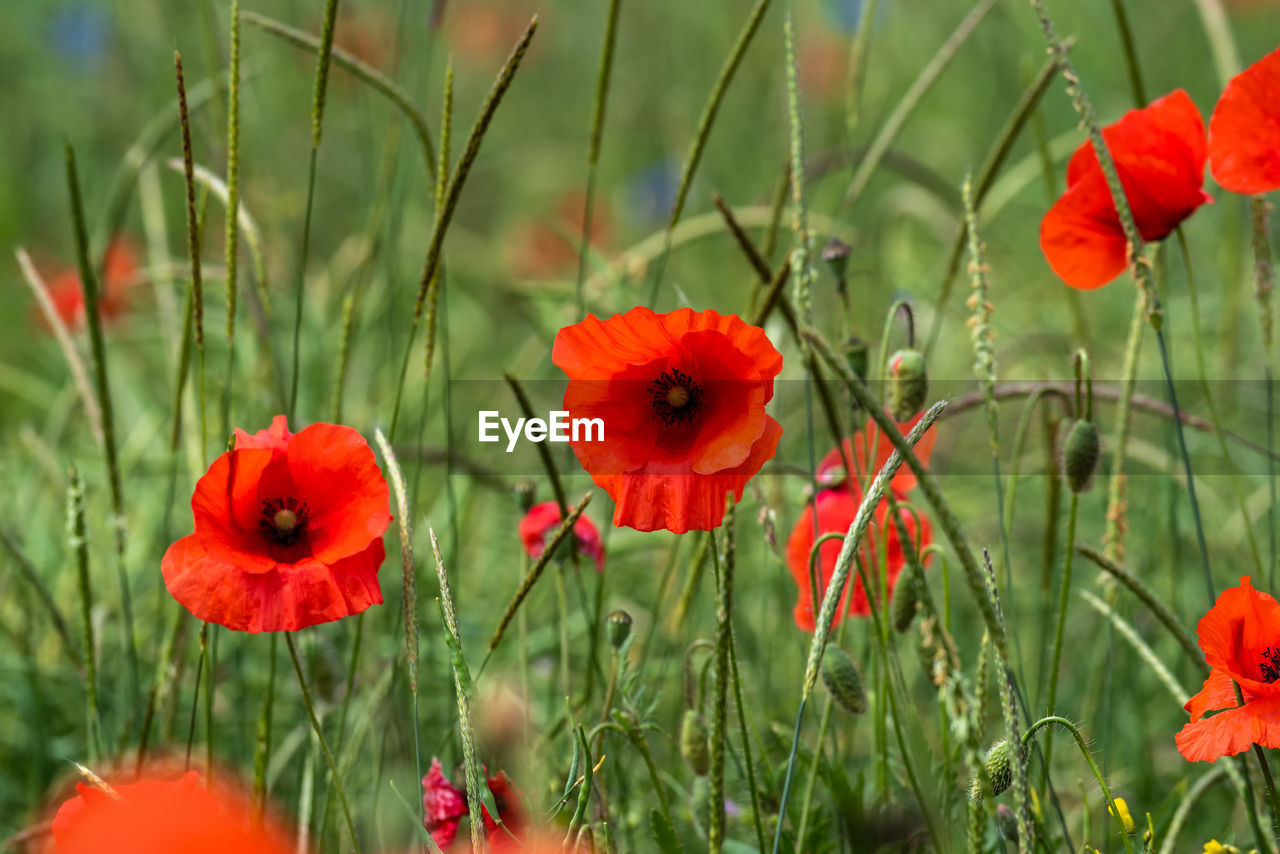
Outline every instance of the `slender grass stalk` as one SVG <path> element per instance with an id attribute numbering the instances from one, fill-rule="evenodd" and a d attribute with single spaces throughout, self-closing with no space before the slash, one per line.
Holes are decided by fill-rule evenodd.
<path id="1" fill-rule="evenodd" d="M 20 574 L 36 593 L 38 599 L 48 612 L 54 628 L 60 639 L 71 662 L 78 672 L 84 675 L 85 661 L 71 634 L 67 621 L 56 601 L 35 566 L 24 552 L 15 538 L 7 531 L 0 529 L 0 545 L 11 557 Z"/>
<path id="2" fill-rule="evenodd" d="M 88 741 L 91 762 L 102 755 L 103 740 L 97 680 L 97 656 L 92 614 L 94 598 L 90 575 L 86 532 L 84 483 L 77 469 L 73 466 L 69 469 L 66 505 L 68 545 L 74 557 L 81 600 L 81 626 L 84 636 L 84 664 Z"/>
<path id="3" fill-rule="evenodd" d="M 331 63 L 349 73 L 358 80 L 383 96 L 401 112 L 413 126 L 424 152 L 426 168 L 432 179 L 436 177 L 436 157 L 425 117 L 415 104 L 415 98 L 400 88 L 391 78 L 339 47 L 330 44 L 329 55 Z M 318 54 L 324 49 L 322 39 L 291 27 L 276 20 L 252 11 L 244 11 L 239 14 L 242 20 L 303 50 Z"/>
<path id="4" fill-rule="evenodd" d="M 272 632 L 268 648 L 268 678 L 258 719 L 253 762 L 253 806 L 255 821 L 261 822 L 265 812 L 267 792 L 266 772 L 271 750 L 271 742 L 276 675 L 278 633 Z"/>
<path id="5" fill-rule="evenodd" d="M 804 709 L 817 681 L 822 658 L 834 619 L 837 606 L 849 577 L 854 558 L 866 533 L 866 528 L 891 479 L 903 462 L 903 456 L 895 452 L 886 462 L 869 486 L 843 542 L 816 621 L 807 661 L 800 702 L 779 810 L 779 820 L 772 846 L 774 854 L 779 851 L 798 750 Z M 906 439 L 897 434 L 900 443 L 909 448 L 915 444 L 938 418 L 946 404 L 937 403 L 924 414 Z M 815 335 L 809 339 L 815 344 L 822 339 Z M 878 404 L 872 404 L 878 413 Z M 921 466 L 918 475 L 925 470 Z"/>
<path id="6" fill-rule="evenodd" d="M 876 12 L 877 0 L 868 0 L 861 4 L 856 31 L 850 45 L 847 77 L 845 91 L 846 95 L 845 110 L 846 135 L 852 139 L 860 119 L 867 61 Z"/>
<path id="7" fill-rule="evenodd" d="M 607 100 L 614 56 L 620 0 L 610 0 L 607 15 L 596 87 L 587 157 L 587 178 L 578 270 L 575 288 L 578 315 L 585 315 L 586 310 L 583 290 L 594 214 L 594 203 Z"/>
<path id="8" fill-rule="evenodd" d="M 66 175 L 85 313 L 94 365 L 94 374 L 100 416 L 112 510 L 109 520 L 114 536 L 116 576 L 120 594 L 129 691 L 135 710 L 140 704 L 140 680 L 131 590 L 125 560 L 127 525 L 115 427 L 114 410 L 109 382 L 106 349 L 99 310 L 99 283 L 91 264 L 79 180 L 74 152 L 69 142 L 64 141 Z"/>
<path id="9" fill-rule="evenodd" d="M 561 515 L 562 520 L 569 511 L 564 490 L 556 466 L 546 443 L 536 443 L 537 450 L 550 484 Z M 522 413 L 527 418 L 534 418 L 534 412 L 531 403 L 520 382 L 509 373 L 504 373 L 504 378 L 516 398 Z"/>
<path id="10" fill-rule="evenodd" d="M 1027 123 L 1035 116 L 1042 96 L 1048 89 L 1057 71 L 1056 63 L 1050 60 L 1041 69 L 1022 94 L 978 169 L 973 184 L 973 206 L 976 218 L 982 203 Z M 967 243 L 968 227 L 964 221 L 957 225 L 944 274 L 940 282 L 936 303 L 937 309 L 933 323 L 925 340 L 924 351 L 926 358 L 932 353 L 945 315 L 942 309 L 948 303 L 952 288 Z"/>
<path id="11" fill-rule="evenodd" d="M 1158 599 L 1154 593 L 1139 581 L 1137 577 L 1103 554 L 1087 546 L 1077 546 L 1076 551 L 1093 562 L 1102 570 L 1112 576 L 1137 596 L 1162 625 L 1166 627 L 1179 643 L 1190 659 L 1198 665 L 1202 670 L 1206 668 L 1203 652 L 1166 605 Z"/>
<path id="12" fill-rule="evenodd" d="M 1160 854 L 1174 854 L 1182 827 L 1198 800 L 1214 785 L 1225 777 L 1224 766 L 1214 766 L 1191 785 L 1181 799 L 1163 835 Z"/>
<path id="13" fill-rule="evenodd" d="M 858 164 L 843 198 L 844 207 L 852 207 L 862 195 L 872 176 L 908 119 L 979 24 L 995 4 L 995 0 L 980 0 L 963 20 L 920 73 L 880 127 L 866 154 Z M 799 162 L 793 157 L 793 165 Z"/>
<path id="14" fill-rule="evenodd" d="M 1240 67 L 1241 63 L 1236 45 L 1232 33 L 1229 19 L 1220 0 L 1195 0 L 1195 5 L 1204 29 L 1220 82 L 1224 86 Z"/>
<path id="15" fill-rule="evenodd" d="M 1062 647 L 1070 592 L 1071 575 L 1075 550 L 1079 495 L 1073 491 L 1069 497 L 1066 536 L 1066 548 L 1059 597 L 1058 612 L 1048 676 L 1048 696 L 1045 708 L 1052 714 L 1056 709 L 1056 698 Z M 1052 730 L 1046 736 L 1044 748 L 1046 772 L 1050 767 L 1052 752 Z"/>
<path id="16" fill-rule="evenodd" d="M 205 359 L 203 305 L 203 283 L 200 259 L 200 247 L 201 227 L 195 199 L 195 184 L 190 121 L 187 103 L 181 54 L 175 51 L 174 58 L 178 93 L 179 121 L 181 130 L 186 196 L 188 251 L 191 268 L 191 286 L 195 343 L 198 366 L 198 391 L 200 426 L 200 447 L 202 459 L 207 465 L 208 441 L 205 395 Z"/>
<path id="17" fill-rule="evenodd" d="M 230 15 L 230 54 L 228 66 L 228 125 L 227 148 L 227 201 L 224 220 L 227 297 L 227 364 L 223 388 L 221 434 L 226 435 L 229 431 L 231 389 L 233 384 L 234 364 L 234 341 L 237 301 L 239 206 L 240 71 L 240 37 L 239 0 L 232 0 Z"/>
<path id="18" fill-rule="evenodd" d="M 750 729 L 746 716 L 738 667 L 734 634 L 730 625 L 729 650 L 729 657 L 732 674 L 735 704 L 742 741 L 743 757 L 747 775 L 747 780 L 752 806 L 752 820 L 757 842 L 757 850 L 762 854 L 766 849 L 766 840 L 762 807 L 753 758 Z"/>
<path id="19" fill-rule="evenodd" d="M 87 372 L 79 351 L 71 337 L 66 324 L 55 308 L 47 287 L 25 249 L 19 247 L 14 252 L 25 283 L 30 288 L 43 317 L 52 332 L 67 362 L 75 385 L 82 402 L 90 430 L 99 446 L 104 447 L 103 423 L 100 408 L 89 381 Z"/>
<path id="20" fill-rule="evenodd" d="M 1137 228 L 1112 156 L 1105 141 L 1089 100 L 1085 94 L 1065 46 L 1058 36 L 1042 0 L 1031 0 L 1052 54 L 1056 57 L 1074 105 L 1089 133 L 1093 147 L 1112 196 L 1128 246 L 1130 272 L 1140 292 L 1140 298 L 1145 307 L 1148 321 L 1154 329 L 1163 367 L 1169 401 L 1175 413 L 1175 429 L 1187 482 L 1188 493 L 1195 525 L 1201 565 L 1210 604 L 1215 600 L 1215 590 L 1191 464 L 1181 420 L 1176 414 L 1180 413 L 1163 330 L 1163 312 L 1152 278 L 1151 267 L 1144 255 L 1145 244 Z"/>
<path id="21" fill-rule="evenodd" d="M 351 811 L 340 774 L 333 756 L 327 744 L 321 725 L 314 708 L 309 687 L 303 672 L 292 632 L 285 632 L 286 643 L 298 680 L 303 702 L 308 714 L 312 729 L 327 763 L 331 777 L 331 784 L 337 793 L 350 836 L 352 848 L 358 854 L 361 850 Z"/>
<path id="22" fill-rule="evenodd" d="M 1211 390 L 1203 353 L 1199 301 L 1189 248 L 1183 231 L 1180 226 L 1175 230 L 1187 274 L 1188 295 L 1190 299 L 1193 345 L 1201 388 L 1222 456 L 1226 462 L 1227 470 L 1254 564 L 1260 577 L 1266 575 L 1263 560 L 1241 486 L 1238 469 L 1231 455 L 1221 428 L 1221 421 Z"/>
<path id="23" fill-rule="evenodd" d="M 592 493 L 587 492 L 563 519 L 544 548 L 542 553 L 524 578 L 514 597 L 505 610 L 488 645 L 488 651 L 477 674 L 482 673 L 489 658 L 502 640 L 506 629 L 536 582 L 557 551 L 562 542 L 569 536 L 574 526 L 590 502 Z"/>
<path id="24" fill-rule="evenodd" d="M 204 768 L 206 779 L 211 779 L 214 773 L 213 748 L 215 737 L 213 707 L 217 660 L 216 656 L 217 650 L 218 627 L 205 622 L 201 637 L 205 641 L 207 630 L 207 644 L 204 653 L 208 665 L 204 668 L 205 684 L 203 695 L 203 709 L 205 737 L 205 759 Z"/>
<path id="25" fill-rule="evenodd" d="M 1119 829 L 1126 851 L 1133 854 L 1133 849 L 1119 810 L 1115 805 L 1115 801 L 1108 786 L 1082 736 L 1075 724 L 1061 716 L 1047 716 L 1033 723 L 1023 736 L 1021 742 L 1025 747 L 1039 729 L 1052 724 L 1063 726 L 1070 731 L 1101 790 Z"/>
<path id="26" fill-rule="evenodd" d="M 295 307 L 292 352 L 292 362 L 288 414 L 291 419 L 296 413 L 300 366 L 300 347 L 306 267 L 309 250 L 312 214 L 314 202 L 318 152 L 322 137 L 323 117 L 326 102 L 327 86 L 339 0 L 326 0 L 325 9 L 313 84 L 312 111 L 312 143 L 310 151 L 305 209 L 295 283 Z"/>
<path id="27" fill-rule="evenodd" d="M 673 232 L 680 220 L 694 176 L 719 109 L 741 62 L 773 0 L 757 0 L 720 71 L 699 119 L 698 125 L 685 157 L 671 212 L 663 240 L 663 247 L 652 274 L 647 305 L 655 306 L 665 266 L 672 244 Z"/>
<path id="28" fill-rule="evenodd" d="M 729 661 L 729 647 L 732 641 L 733 590 L 735 562 L 734 524 L 735 516 L 732 504 L 724 516 L 723 562 L 714 531 L 709 532 L 710 551 L 717 582 L 717 625 L 715 655 L 715 680 L 712 699 L 710 746 L 710 814 L 708 826 L 709 853 L 716 854 L 722 850 L 724 842 L 725 814 L 724 756 L 727 737 L 726 716 L 727 687 L 730 680 Z"/>
<path id="29" fill-rule="evenodd" d="M 1114 15 L 1132 91 L 1136 105 L 1140 107 L 1146 105 L 1147 101 L 1132 31 L 1124 4 L 1124 0 L 1111 0 Z"/>
<path id="30" fill-rule="evenodd" d="M 1135 628 L 1118 614 L 1113 607 L 1086 589 L 1078 591 L 1080 596 L 1101 615 L 1107 618 L 1116 631 L 1128 641 L 1144 662 L 1177 700 L 1181 705 L 1185 705 L 1189 697 L 1166 667 L 1163 662 L 1140 636 Z"/>
<path id="31" fill-rule="evenodd" d="M 488 790 L 477 754 L 475 735 L 471 716 L 470 695 L 472 688 L 472 680 L 462 652 L 448 576 L 434 531 L 429 528 L 429 532 L 441 594 L 437 599 L 447 647 L 449 648 L 458 706 L 460 735 L 463 747 L 470 829 L 473 849 L 477 854 L 484 851 L 483 826 L 481 815 L 482 793 Z"/>
<path id="32" fill-rule="evenodd" d="M 511 84 L 538 26 L 538 19 L 535 15 L 501 69 L 482 106 L 481 111 L 472 127 L 461 155 L 449 179 L 442 204 L 438 205 L 419 284 L 411 328 L 406 344 L 394 401 L 392 419 L 387 435 L 394 440 L 407 369 L 414 339 L 426 305 L 434 299 L 439 287 L 439 269 L 444 237 L 450 223 L 468 175 L 478 155 L 482 141 L 496 111 Z M 429 339 L 433 333 L 430 327 L 427 332 Z"/>
<path id="33" fill-rule="evenodd" d="M 1268 217 L 1271 206 L 1262 196 L 1254 196 L 1251 202 L 1253 232 L 1252 243 L 1255 257 L 1254 278 L 1255 285 L 1254 294 L 1258 309 L 1263 344 L 1267 431 L 1268 477 L 1270 500 L 1268 515 L 1268 527 L 1270 551 L 1267 576 L 1269 586 L 1274 588 L 1275 572 L 1278 560 L 1276 511 L 1280 503 L 1277 498 L 1276 470 L 1274 457 L 1275 429 L 1274 385 L 1272 372 L 1273 350 L 1273 317 L 1271 299 L 1274 288 L 1274 271 L 1270 244 Z"/>
<path id="34" fill-rule="evenodd" d="M 208 638 L 209 626 L 208 622 L 203 622 L 198 640 L 199 656 L 197 662 L 197 668 L 193 682 L 194 688 L 190 713 L 184 760 L 184 766 L 188 771 L 191 767 L 191 756 L 194 744 L 198 711 L 203 688 L 207 681 L 203 678 L 204 672 L 208 665 Z"/>

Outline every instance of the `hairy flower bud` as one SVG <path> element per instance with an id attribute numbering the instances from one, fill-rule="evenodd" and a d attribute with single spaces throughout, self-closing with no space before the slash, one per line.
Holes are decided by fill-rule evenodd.
<path id="1" fill-rule="evenodd" d="M 889 358 L 887 366 L 888 371 L 886 397 L 887 408 L 894 419 L 899 422 L 909 421 L 923 408 L 927 393 L 927 378 L 925 358 L 919 350 L 905 349 L 896 352 Z"/>
<path id="2" fill-rule="evenodd" d="M 840 647 L 830 643 L 826 648 L 822 659 L 821 678 L 828 691 L 840 706 L 852 714 L 859 715 L 865 714 L 868 709 L 868 702 L 860 674 L 854 664 Z"/>
<path id="3" fill-rule="evenodd" d="M 1100 443 L 1097 427 L 1090 421 L 1080 418 L 1071 425 L 1063 440 L 1061 466 L 1066 483 L 1073 493 L 1079 494 L 1088 490 L 1091 485 L 1100 456 Z"/>
<path id="4" fill-rule="evenodd" d="M 710 759 L 707 727 L 701 714 L 695 709 L 687 709 L 683 717 L 680 736 L 680 746 L 682 757 L 697 776 L 705 776 L 710 768 Z"/>
<path id="5" fill-rule="evenodd" d="M 920 588 L 921 580 L 909 563 L 903 569 L 893 589 L 890 605 L 891 624 L 898 633 L 905 633 L 910 627 L 915 618 L 920 597 Z"/>

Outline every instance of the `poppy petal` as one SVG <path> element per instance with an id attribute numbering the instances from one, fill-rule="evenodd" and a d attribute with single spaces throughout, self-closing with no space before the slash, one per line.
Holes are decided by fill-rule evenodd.
<path id="1" fill-rule="evenodd" d="M 269 572 L 278 562 L 266 551 L 264 540 L 257 526 L 261 511 L 258 487 L 264 473 L 272 463 L 272 452 L 259 448 L 229 451 L 219 456 L 197 483 L 192 499 L 196 535 L 210 554 L 247 572 Z"/>
<path id="2" fill-rule="evenodd" d="M 1105 286 L 1125 271 L 1127 260 L 1127 242 L 1120 225 L 1109 189 L 1100 173 L 1077 182 L 1056 201 L 1042 221 L 1040 232 L 1041 248 L 1051 268 L 1066 284 L 1077 289 L 1090 290 Z"/>
<path id="3" fill-rule="evenodd" d="M 1237 708 L 1238 704 L 1232 679 L 1224 670 L 1212 669 L 1201 690 L 1194 695 L 1183 705 L 1190 714 L 1192 723 L 1198 721 L 1208 712 L 1223 709 Z"/>
<path id="4" fill-rule="evenodd" d="M 1280 49 L 1277 49 L 1234 77 L 1226 86 L 1210 118 L 1208 148 L 1210 168 L 1215 179 L 1228 191 L 1245 194 L 1265 193 L 1280 188 Z"/>
<path id="5" fill-rule="evenodd" d="M 1280 605 L 1272 596 L 1254 590 L 1249 577 L 1242 577 L 1240 586 L 1224 590 L 1213 606 L 1197 624 L 1199 641 L 1210 667 L 1224 671 L 1251 695 L 1272 695 L 1280 693 L 1280 682 L 1268 682 L 1263 679 L 1257 663 L 1264 660 L 1264 653 L 1275 645 L 1275 639 L 1280 632 Z"/>
<path id="6" fill-rule="evenodd" d="M 1267 747 L 1280 747 L 1280 697 L 1269 697 L 1248 702 L 1244 706 L 1227 710 L 1186 724 L 1174 739 L 1180 752 L 1187 761 L 1213 761 L 1223 756 L 1234 756 L 1249 749 L 1254 743 Z"/>

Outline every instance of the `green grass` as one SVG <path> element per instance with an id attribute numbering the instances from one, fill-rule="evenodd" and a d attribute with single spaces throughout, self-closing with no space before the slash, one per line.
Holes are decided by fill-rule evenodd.
<path id="1" fill-rule="evenodd" d="M 754 4 L 621 0 L 606 87 L 601 83 L 610 4 L 543 0 L 449 2 L 440 30 L 414 0 L 342 0 L 320 134 L 312 132 L 317 55 L 256 24 L 249 11 L 320 38 L 323 2 L 241 0 L 239 128 L 228 128 L 229 0 L 50 0 L 6 9 L 0 63 L 15 72 L 0 93 L 0 245 L 27 250 L 46 282 L 79 262 L 61 140 L 73 148 L 91 267 L 116 215 L 145 268 L 127 312 L 100 330 L 72 329 L 82 380 L 41 321 L 16 260 L 0 269 L 0 559 L 0 840 L 37 825 L 83 763 L 110 780 L 113 757 L 132 765 L 156 677 L 161 676 L 147 750 L 163 756 L 205 756 L 250 784 L 258 755 L 269 800 L 292 826 L 302 812 L 317 850 L 349 851 L 346 807 L 363 851 L 405 850 L 419 835 L 418 771 L 437 753 L 456 782 L 506 770 L 537 819 L 632 851 L 770 848 L 789 765 L 793 778 L 777 851 L 901 850 L 909 841 L 942 851 L 1000 851 L 993 798 L 968 802 L 969 770 L 1005 733 L 997 643 L 977 674 L 990 603 L 972 596 L 959 548 L 992 555 L 1026 726 L 1044 715 L 1067 537 L 1068 497 L 1053 474 L 1063 402 L 1045 395 L 1028 414 L 1025 384 L 1056 379 L 1069 397 L 1075 348 L 1088 349 L 1104 461 L 1075 511 L 1075 544 L 1102 553 L 1133 283 L 1076 295 L 1054 277 L 1038 248 L 1038 226 L 1084 133 L 1059 76 L 1024 114 L 1047 53 L 1029 0 L 997 1 L 949 57 L 939 53 L 977 3 L 879 1 L 851 123 L 845 64 L 855 36 L 825 0 L 774 0 L 721 94 L 717 86 Z M 884 323 L 897 300 L 910 300 L 921 346 L 929 345 L 930 402 L 946 398 L 932 465 L 958 540 L 918 488 L 908 509 L 933 521 L 925 614 L 906 635 L 861 619 L 831 633 L 862 670 L 870 714 L 849 716 L 817 688 L 792 744 L 812 638 L 796 629 L 784 544 L 806 501 L 811 456 L 832 446 L 821 398 L 806 412 L 803 311 L 773 312 L 764 327 L 786 360 L 771 412 L 785 427 L 781 446 L 714 540 L 608 527 L 611 505 L 568 452 L 503 454 L 475 441 L 476 409 L 552 409 L 563 389 L 549 355 L 556 331 L 589 311 L 605 316 L 655 298 L 658 312 L 688 305 L 744 315 L 792 248 L 790 200 L 767 235 L 790 151 L 805 151 L 804 198 L 814 254 L 835 234 L 850 244 L 847 310 L 825 265 L 803 271 L 817 334 L 832 343 L 857 334 L 876 352 L 905 345 L 901 324 Z M 1197 691 L 1204 672 L 1184 648 L 1207 604 L 1196 530 L 1154 335 L 1141 339 L 1126 460 L 1123 584 L 1076 554 L 1053 712 L 1075 723 L 1110 792 L 1128 803 L 1140 835 L 1122 842 L 1076 739 L 1059 730 L 1046 775 L 1043 731 L 1027 773 L 1029 819 L 1049 852 L 1090 844 L 1107 853 L 1140 846 L 1149 812 L 1159 851 L 1177 823 L 1175 850 L 1196 850 L 1210 838 L 1263 850 L 1233 778 L 1248 773 L 1261 827 L 1270 816 L 1257 763 L 1187 764 L 1172 739 L 1187 718 L 1173 689 Z M 368 438 L 387 433 L 403 474 L 416 585 L 401 583 L 390 530 L 381 607 L 291 638 L 329 758 L 320 750 L 294 669 L 269 638 L 215 629 L 211 698 L 197 684 L 200 625 L 182 620 L 159 575 L 160 555 L 191 527 L 188 496 L 233 426 L 254 432 L 291 407 L 295 311 L 299 318 L 295 429 L 335 413 Z M 1214 200 L 1160 248 L 1154 274 L 1181 411 L 1253 442 L 1186 429 L 1213 588 L 1233 586 L 1244 573 L 1274 593 L 1262 326 L 1253 297 L 1250 203 L 1206 182 Z M 1185 87 L 1207 119 L 1223 83 L 1193 0 L 1123 0 L 1147 97 Z M 584 561 L 538 575 L 491 656 L 487 644 L 530 569 L 517 534 L 523 490 L 552 501 L 550 470 L 604 531 L 609 565 L 598 577 Z M 1133 82 L 1110 0 L 1048 3 L 1100 122 L 1133 107 Z M 974 175 L 995 366 L 995 411 L 974 376 L 965 270 L 947 267 L 965 231 L 961 184 Z M 173 70 L 173 50 L 182 52 L 190 108 L 205 355 L 196 353 L 184 313 L 192 269 Z M 1229 9 L 1229 35 L 1246 64 L 1280 43 L 1280 14 Z M 707 717 L 714 779 L 697 776 L 681 758 L 681 722 L 691 702 Z M 803 146 L 793 145 L 783 21 L 794 23 Z M 507 57 L 536 11 L 537 33 L 487 120 L 484 106 Z M 635 620 L 616 674 L 603 616 L 621 607 Z M 229 139 L 236 139 L 241 226 L 225 225 L 226 180 Z M 446 67 L 453 67 L 449 174 L 437 181 Z M 452 595 L 447 632 L 436 620 L 435 538 Z M 711 199 L 719 193 L 763 257 L 750 260 Z M 587 183 L 604 236 L 579 257 Z M 225 243 L 238 232 L 237 300 L 227 300 Z M 923 659 L 936 654 L 960 666 L 940 693 Z M 417 615 L 416 691 L 411 692 L 404 615 Z M 848 422 L 847 390 L 818 359 L 840 419 Z M 89 392 L 112 421 L 102 442 L 81 401 Z M 557 256 L 540 267 L 528 261 L 533 228 Z M 273 690 L 264 755 L 255 729 L 270 684 Z M 434 309 L 436 327 L 428 388 L 422 342 Z M 495 42 L 478 51 L 480 15 L 491 15 Z M 679 215 L 671 214 L 685 164 L 694 162 Z M 459 705 L 476 737 L 464 752 Z"/>

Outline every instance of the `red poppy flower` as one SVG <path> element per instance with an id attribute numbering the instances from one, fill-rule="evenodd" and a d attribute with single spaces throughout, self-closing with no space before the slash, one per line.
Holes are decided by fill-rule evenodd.
<path id="1" fill-rule="evenodd" d="M 764 411 L 783 360 L 761 329 L 746 324 L 737 316 L 686 308 L 660 315 L 643 306 L 602 321 L 590 314 L 583 322 L 560 329 L 553 347 L 552 361 L 570 377 L 563 404 L 572 419 L 601 419 L 604 435 L 601 441 L 571 440 L 571 445 L 581 464 L 616 503 L 613 524 L 645 531 L 664 529 L 677 533 L 713 529 L 722 522 L 726 494 L 740 498 L 746 483 L 775 452 L 783 428 Z"/>
<path id="2" fill-rule="evenodd" d="M 107 248 L 99 295 L 99 316 L 105 324 L 116 319 L 128 308 L 129 291 L 136 282 L 138 266 L 136 253 L 130 241 L 117 237 Z M 68 328 L 75 329 L 85 324 L 85 306 L 79 271 L 73 268 L 64 270 L 50 277 L 46 283 L 51 301 L 57 314 Z"/>
<path id="3" fill-rule="evenodd" d="M 295 435 L 289 432 L 284 415 L 275 417 L 271 428 L 252 436 L 236 429 L 236 448 L 220 456 L 198 482 L 192 500 L 196 532 L 173 543 L 162 559 L 162 571 L 168 591 L 197 618 L 246 632 L 291 631 L 356 614 L 383 600 L 376 576 L 385 556 L 382 537 L 390 521 L 389 490 L 367 442 L 351 427 L 322 423 L 312 424 Z"/>
<path id="4" fill-rule="evenodd" d="M 60 854 L 214 854 L 287 854 L 293 849 L 271 826 L 253 825 L 248 803 L 226 792 L 215 794 L 201 785 L 194 770 L 177 780 L 140 780 L 132 784 L 112 785 L 113 793 L 81 783 L 77 785 L 78 795 L 61 804 L 51 825 L 56 851 Z"/>
<path id="5" fill-rule="evenodd" d="M 1179 89 L 1141 109 L 1131 110 L 1116 123 L 1103 129 L 1103 136 L 1114 161 L 1140 236 L 1149 242 L 1163 239 L 1200 205 L 1211 200 L 1202 190 L 1205 156 L 1205 133 L 1201 116 L 1187 93 Z M 1068 165 L 1067 189 L 1041 222 L 1041 247 L 1052 270 L 1070 286 L 1081 289 L 1094 289 L 1109 283 L 1126 269 L 1129 251 L 1113 201 L 1091 143 L 1087 141 L 1076 150 Z"/>
<path id="6" fill-rule="evenodd" d="M 1210 118 L 1208 152 L 1211 171 L 1215 179 L 1228 191 L 1245 194 L 1265 193 L 1280 188 L 1280 49 L 1277 49 L 1234 77 L 1226 86 Z"/>
<path id="7" fill-rule="evenodd" d="M 868 467 L 866 451 L 875 425 L 869 421 L 864 430 L 845 440 L 841 449 L 834 449 L 817 465 L 816 478 L 822 488 L 816 495 L 818 536 L 829 533 L 846 533 L 853 522 L 863 497 L 862 478 L 873 476 L 885 462 L 893 449 L 887 438 L 880 436 L 875 464 Z M 799 628 L 812 632 L 815 626 L 815 608 L 809 562 L 810 553 L 816 540 L 813 503 L 807 503 L 787 542 L 788 567 L 798 587 L 798 599 L 793 615 Z M 869 570 L 880 565 L 880 538 L 884 536 L 886 583 L 891 596 L 897 578 L 906 562 L 895 524 L 889 516 L 889 502 L 882 499 L 861 545 L 861 558 Z M 870 612 L 867 596 L 855 568 L 838 607 L 833 625 L 838 625 L 844 615 L 867 616 Z M 833 576 L 842 541 L 834 538 L 820 546 L 816 569 L 819 579 L 819 604 Z M 927 518 L 903 510 L 903 522 L 918 551 L 931 542 L 931 528 Z M 903 466 L 891 481 L 890 488 L 899 503 L 907 501 L 906 493 L 915 486 L 915 476 Z M 917 455 L 927 462 L 934 440 L 930 430 L 915 447 Z M 905 434 L 919 418 L 918 414 L 913 421 L 899 426 Z"/>
<path id="8" fill-rule="evenodd" d="M 519 533 L 525 549 L 532 559 L 536 560 L 541 556 L 546 543 L 560 525 L 562 517 L 558 503 L 554 501 L 539 503 L 531 508 L 520 522 Z M 573 532 L 580 552 L 595 561 L 597 572 L 604 570 L 604 551 L 599 531 L 589 517 L 581 515 L 575 524 Z"/>
<path id="9" fill-rule="evenodd" d="M 469 813 L 465 793 L 454 786 L 443 774 L 440 760 L 434 757 L 428 773 L 423 779 L 424 793 L 423 797 L 426 813 L 425 826 L 435 842 L 441 849 L 448 850 L 456 838 L 461 818 Z M 501 828 L 482 803 L 481 810 L 489 850 L 496 852 L 508 852 L 521 851 L 520 838 L 524 833 L 527 821 L 518 792 L 504 772 L 486 780 L 502 823 Z"/>
<path id="10" fill-rule="evenodd" d="M 1256 743 L 1266 747 L 1280 747 L 1280 605 L 1273 596 L 1255 591 L 1249 577 L 1242 577 L 1240 587 L 1226 589 L 1197 625 L 1199 642 L 1211 671 L 1202 688 L 1184 705 L 1192 718 L 1175 737 L 1179 751 L 1188 761 L 1208 761 L 1241 753 Z M 1232 682 L 1238 684 L 1245 702 L 1239 705 Z M 1208 718 L 1205 713 L 1222 709 Z"/>

